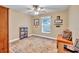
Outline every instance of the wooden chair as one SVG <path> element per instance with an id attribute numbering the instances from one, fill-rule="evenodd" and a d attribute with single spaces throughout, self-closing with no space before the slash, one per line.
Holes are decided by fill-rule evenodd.
<path id="1" fill-rule="evenodd" d="M 63 53 L 64 51 L 64 47 L 67 46 L 73 45 L 72 38 L 72 32 L 68 29 L 67 29 L 63 31 L 63 33 L 58 35 L 57 38 L 57 44 L 58 52 Z"/>
<path id="2" fill-rule="evenodd" d="M 62 35 L 58 35 L 57 38 L 57 45 L 58 53 L 64 53 L 65 52 L 64 49 L 64 45 L 68 45 L 66 46 L 70 45 L 73 45 L 72 41 L 70 41 L 62 37 Z"/>

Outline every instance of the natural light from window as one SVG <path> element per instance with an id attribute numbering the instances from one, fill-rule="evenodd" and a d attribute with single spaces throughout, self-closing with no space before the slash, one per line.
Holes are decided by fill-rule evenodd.
<path id="1" fill-rule="evenodd" d="M 51 16 L 46 16 L 41 18 L 42 20 L 42 33 L 50 33 L 51 31 Z"/>

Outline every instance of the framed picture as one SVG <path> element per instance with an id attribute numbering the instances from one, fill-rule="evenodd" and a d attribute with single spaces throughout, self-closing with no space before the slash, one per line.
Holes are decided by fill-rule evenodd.
<path id="1" fill-rule="evenodd" d="M 59 20 L 54 20 L 54 24 L 57 25 L 62 25 L 63 24 L 63 20 L 61 19 Z"/>
<path id="2" fill-rule="evenodd" d="M 34 26 L 39 26 L 39 19 L 34 19 Z"/>
<path id="3" fill-rule="evenodd" d="M 60 16 L 57 16 L 57 19 L 54 20 L 54 25 L 55 23 L 56 27 L 60 27 L 60 25 L 63 25 L 63 19 L 60 19 Z"/>

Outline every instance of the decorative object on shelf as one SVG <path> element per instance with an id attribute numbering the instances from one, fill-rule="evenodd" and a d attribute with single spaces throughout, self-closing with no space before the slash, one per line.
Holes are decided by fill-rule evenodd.
<path id="1" fill-rule="evenodd" d="M 29 37 L 28 36 L 28 28 L 26 27 L 20 27 L 19 30 L 19 38 L 22 39 Z"/>
<path id="2" fill-rule="evenodd" d="M 54 20 L 54 25 L 55 23 L 56 27 L 61 27 L 59 26 L 63 24 L 63 20 L 59 18 L 61 17 L 59 16 L 56 17 L 58 18 Z"/>
<path id="3" fill-rule="evenodd" d="M 34 26 L 37 26 L 35 27 L 39 26 L 39 19 L 34 19 Z"/>

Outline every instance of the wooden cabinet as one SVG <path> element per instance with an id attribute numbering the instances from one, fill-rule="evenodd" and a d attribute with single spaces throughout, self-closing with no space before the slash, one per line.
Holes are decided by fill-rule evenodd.
<path id="1" fill-rule="evenodd" d="M 7 8 L 0 6 L 0 52 L 3 53 L 9 52 L 9 46 L 8 48 L 9 44 L 8 33 L 8 8 Z"/>

